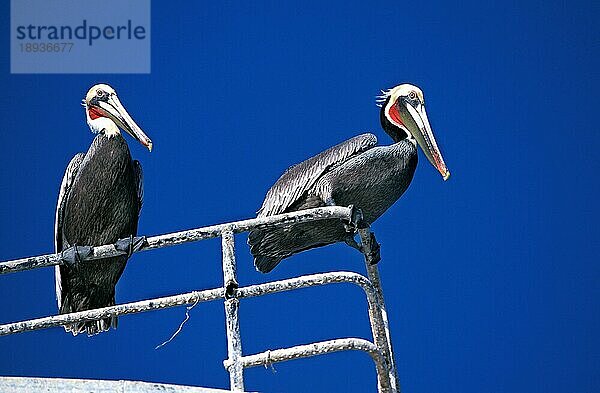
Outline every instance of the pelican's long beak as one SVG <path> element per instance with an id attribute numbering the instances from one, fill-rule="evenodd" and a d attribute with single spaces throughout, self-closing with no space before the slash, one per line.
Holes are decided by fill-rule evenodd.
<path id="1" fill-rule="evenodd" d="M 445 181 L 450 177 L 450 173 L 446 166 L 433 134 L 426 112 L 424 104 L 419 102 L 413 105 L 410 101 L 404 100 L 401 105 L 398 105 L 399 110 L 408 112 L 401 118 L 413 121 L 407 121 L 406 126 L 421 147 L 430 162 L 440 173 Z"/>
<path id="2" fill-rule="evenodd" d="M 122 129 L 129 134 L 143 145 L 147 147 L 149 151 L 152 151 L 152 141 L 142 130 L 131 117 L 121 103 L 116 94 L 111 94 L 106 101 L 98 101 L 97 106 L 98 104 L 100 111 L 101 110 Z"/>

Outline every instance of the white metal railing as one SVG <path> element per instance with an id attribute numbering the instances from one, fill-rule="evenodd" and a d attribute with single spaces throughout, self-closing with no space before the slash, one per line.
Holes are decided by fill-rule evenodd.
<path id="1" fill-rule="evenodd" d="M 111 317 L 209 301 L 224 299 L 228 350 L 228 358 L 223 363 L 230 375 L 230 391 L 244 391 L 244 368 L 341 351 L 352 350 L 364 351 L 372 357 L 376 367 L 379 392 L 399 392 L 398 377 L 394 359 L 386 310 L 377 265 L 370 264 L 367 256 L 371 251 L 371 239 L 369 227 L 358 229 L 365 256 L 367 277 L 357 273 L 341 271 L 307 275 L 243 287 L 237 285 L 234 234 L 269 227 L 279 227 L 316 220 L 333 219 L 352 220 L 353 209 L 333 206 L 313 209 L 216 225 L 156 236 L 148 237 L 140 251 L 159 248 L 217 237 L 222 237 L 223 287 L 191 292 L 67 314 L 63 314 L 0 325 L 0 336 L 64 325 L 77 322 L 98 320 Z M 252 355 L 243 355 L 239 322 L 239 309 L 240 299 L 309 287 L 347 282 L 360 287 L 366 294 L 369 318 L 374 342 L 357 338 L 343 338 L 263 352 Z M 0 262 L 0 274 L 63 264 L 63 255 L 58 253 Z M 92 248 L 91 254 L 82 262 L 125 254 L 113 245 L 104 245 Z M 0 388 L 4 381 L 0 377 Z M 86 380 L 88 385 L 94 381 Z"/>

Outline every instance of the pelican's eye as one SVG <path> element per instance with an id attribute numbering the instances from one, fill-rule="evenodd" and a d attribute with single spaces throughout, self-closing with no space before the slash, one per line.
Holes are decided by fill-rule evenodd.
<path id="1" fill-rule="evenodd" d="M 101 89 L 99 89 L 96 91 L 97 97 L 99 97 L 100 98 L 104 96 L 105 92 Z"/>
<path id="2" fill-rule="evenodd" d="M 417 95 L 415 91 L 410 91 L 408 96 L 411 100 L 415 100 L 417 97 Z"/>

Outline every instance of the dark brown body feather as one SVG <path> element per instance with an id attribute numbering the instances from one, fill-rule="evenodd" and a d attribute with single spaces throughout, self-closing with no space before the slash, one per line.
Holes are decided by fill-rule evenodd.
<path id="1" fill-rule="evenodd" d="M 71 183 L 63 181 L 65 188 L 57 209 L 56 242 L 57 252 L 75 245 L 95 246 L 113 243 L 122 238 L 137 234 L 138 219 L 142 201 L 142 179 L 141 168 L 137 161 L 132 161 L 126 141 L 119 135 L 111 137 L 97 135 L 85 156 L 79 155 L 80 163 L 77 168 L 72 168 Z M 108 306 L 115 304 L 115 286 L 125 267 L 127 260 L 126 255 L 102 260 L 81 263 L 74 268 L 63 266 L 57 267 L 57 295 L 60 313 L 67 313 Z M 94 322 L 78 323 L 65 328 L 75 334 L 85 331 L 91 335 L 117 326 L 117 317 Z"/>
<path id="2" fill-rule="evenodd" d="M 407 140 L 402 140 L 390 146 L 376 146 L 376 137 L 371 134 L 363 134 L 333 147 L 287 170 L 269 191 L 258 216 L 271 215 L 329 205 L 346 206 L 353 205 L 362 211 L 367 222 L 371 224 L 399 199 L 411 182 L 417 163 L 417 151 L 413 143 Z M 302 251 L 342 241 L 350 236 L 341 220 L 325 220 L 312 223 L 299 224 L 279 229 L 257 230 L 251 232 L 248 239 L 257 269 L 262 272 L 269 272 L 283 259 Z"/>

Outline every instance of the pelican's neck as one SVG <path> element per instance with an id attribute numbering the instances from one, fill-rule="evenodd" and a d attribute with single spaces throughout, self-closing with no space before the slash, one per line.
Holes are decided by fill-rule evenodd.
<path id="1" fill-rule="evenodd" d="M 87 123 L 93 133 L 98 134 L 103 134 L 110 138 L 114 136 L 121 135 L 120 131 L 116 124 L 110 119 L 105 117 L 99 117 L 92 120 L 86 107 L 86 115 Z"/>
<path id="2" fill-rule="evenodd" d="M 392 122 L 388 118 L 386 114 L 386 106 L 391 105 L 388 98 L 384 105 L 382 105 L 380 113 L 380 119 L 381 125 L 383 129 L 392 139 L 396 143 L 406 139 L 416 146 L 417 144 L 416 140 L 411 134 L 404 129 L 398 126 Z"/>

